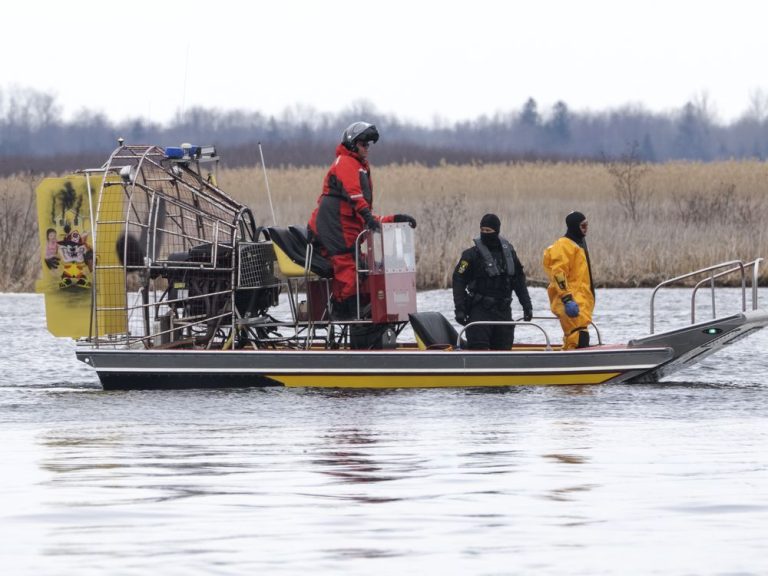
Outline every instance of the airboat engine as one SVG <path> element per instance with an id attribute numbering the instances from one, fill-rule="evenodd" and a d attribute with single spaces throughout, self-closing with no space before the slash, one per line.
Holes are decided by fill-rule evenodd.
<path id="1" fill-rule="evenodd" d="M 263 242 L 239 243 L 239 259 L 233 263 L 233 251 L 226 247 L 220 247 L 217 254 L 212 254 L 215 245 L 209 243 L 196 246 L 185 252 L 169 254 L 168 265 L 160 271 L 160 276 L 167 281 L 167 302 L 175 303 L 173 316 L 178 319 L 210 318 L 230 313 L 232 301 L 239 317 L 265 317 L 270 307 L 277 306 L 279 291 L 271 268 L 274 257 Z M 270 280 L 265 287 L 265 274 L 258 275 L 258 268 L 266 269 L 266 277 Z M 232 269 L 238 270 L 233 284 Z M 211 338 L 213 334 L 206 334 L 204 340 Z"/>

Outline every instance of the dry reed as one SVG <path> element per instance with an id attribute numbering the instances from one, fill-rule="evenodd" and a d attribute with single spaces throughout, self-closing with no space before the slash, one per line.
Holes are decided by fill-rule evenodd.
<path id="1" fill-rule="evenodd" d="M 33 193 L 38 181 L 36 177 L 27 174 L 0 179 L 0 291 L 28 291 L 32 289 L 36 278 L 40 273 L 40 264 L 38 240 L 37 214 Z"/>
<path id="2" fill-rule="evenodd" d="M 419 165 L 392 165 L 373 169 L 376 213 L 409 213 L 419 221 L 418 285 L 422 287 L 447 287 L 457 258 L 479 232 L 479 220 L 486 211 L 500 215 L 503 234 L 514 244 L 531 280 L 545 281 L 541 260 L 543 249 L 565 232 L 564 217 L 571 210 L 583 211 L 590 220 L 589 246 L 595 280 L 599 286 L 650 286 L 672 276 L 734 258 L 749 260 L 768 253 L 765 224 L 768 213 L 768 165 L 760 162 L 730 162 L 712 163 L 672 163 L 652 166 L 642 181 L 644 198 L 636 220 L 629 219 L 620 204 L 610 174 L 601 163 L 528 163 L 426 167 Z M 322 168 L 270 170 L 270 186 L 279 224 L 304 224 L 313 208 L 326 170 Z M 222 172 L 219 183 L 236 197 L 256 208 L 257 218 L 264 224 L 270 224 L 266 190 L 262 175 L 255 168 Z M 762 280 L 768 279 L 768 273 L 763 269 Z"/>
<path id="3" fill-rule="evenodd" d="M 643 198 L 636 220 L 628 218 L 616 195 L 611 175 L 601 163 L 545 163 L 446 165 L 430 168 L 415 164 L 373 167 L 376 214 L 409 213 L 418 220 L 418 285 L 423 288 L 447 287 L 457 258 L 479 232 L 479 220 L 486 211 L 498 214 L 502 221 L 502 232 L 514 245 L 532 281 L 545 280 L 540 258 L 544 249 L 564 232 L 564 216 L 571 210 L 582 210 L 590 219 L 589 247 L 597 286 L 650 286 L 666 278 L 736 257 L 747 261 L 768 253 L 768 237 L 765 224 L 768 213 L 768 165 L 755 161 L 735 161 L 702 164 L 685 162 L 652 165 L 641 181 Z M 278 225 L 305 224 L 316 202 L 327 167 L 287 168 L 269 170 L 269 182 Z M 252 207 L 259 224 L 272 225 L 263 172 L 258 168 L 220 170 L 217 181 L 223 190 Z M 0 193 L 6 208 L 13 207 L 23 214 L 29 186 L 18 178 L 0 179 Z M 1 260 L 4 280 L 0 282 L 0 290 L 32 290 L 36 273 L 26 269 L 24 278 L 7 279 L 14 260 L 7 255 Z M 762 281 L 768 280 L 764 266 Z"/>

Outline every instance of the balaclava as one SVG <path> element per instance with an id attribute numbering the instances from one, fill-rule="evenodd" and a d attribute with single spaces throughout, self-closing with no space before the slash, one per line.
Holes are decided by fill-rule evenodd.
<path id="1" fill-rule="evenodd" d="M 481 240 L 489 249 L 498 248 L 500 245 L 499 237 L 500 225 L 500 218 L 494 214 L 489 213 L 484 215 L 481 220 L 480 227 L 487 227 L 492 229 L 496 232 L 488 233 L 481 232 Z"/>
<path id="2" fill-rule="evenodd" d="M 594 282 L 592 276 L 590 257 L 585 237 L 580 228 L 580 224 L 587 218 L 582 212 L 574 211 L 567 215 L 566 220 L 567 230 L 565 236 L 573 241 L 583 248 L 585 252 L 590 279 L 590 288 L 593 295 L 595 295 Z"/>
<path id="3" fill-rule="evenodd" d="M 567 215 L 565 221 L 567 226 L 567 230 L 565 236 L 581 246 L 584 246 L 584 235 L 580 229 L 580 225 L 586 218 L 585 214 L 575 211 Z"/>

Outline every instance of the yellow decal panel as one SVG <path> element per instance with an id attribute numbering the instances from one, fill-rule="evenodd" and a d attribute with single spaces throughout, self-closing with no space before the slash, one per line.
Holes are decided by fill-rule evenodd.
<path id="1" fill-rule="evenodd" d="M 287 387 L 327 387 L 350 388 L 422 388 L 445 387 L 496 387 L 513 386 L 558 385 L 600 384 L 619 376 L 620 372 L 586 373 L 541 375 L 536 374 L 514 375 L 442 375 L 438 374 L 412 375 L 350 375 L 342 374 L 328 375 L 306 374 L 269 374 L 269 378 L 280 382 Z"/>
<path id="2" fill-rule="evenodd" d="M 101 265 L 115 263 L 117 259 L 114 243 L 116 239 L 115 231 L 105 230 L 105 243 L 100 242 L 98 251 L 94 249 L 92 208 L 94 211 L 102 180 L 101 176 L 91 176 L 89 181 L 85 175 L 71 175 L 63 178 L 48 178 L 42 181 L 36 190 L 42 274 L 36 285 L 37 291 L 44 294 L 48 329 L 54 336 L 79 338 L 90 334 L 93 289 L 95 280 L 95 262 Z M 124 313 L 120 319 L 107 322 L 105 318 L 101 318 L 100 333 L 125 331 Z M 115 276 L 114 270 L 109 282 L 120 282 L 122 297 L 119 304 L 124 306 L 125 298 L 124 276 L 121 269 Z"/>

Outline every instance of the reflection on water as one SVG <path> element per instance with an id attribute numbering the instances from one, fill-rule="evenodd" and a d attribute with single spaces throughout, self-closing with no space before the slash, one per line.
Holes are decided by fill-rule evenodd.
<path id="1" fill-rule="evenodd" d="M 586 457 L 573 454 L 544 454 L 543 457 L 551 459 L 560 462 L 568 464 L 581 464 L 587 461 Z"/>
<path id="2" fill-rule="evenodd" d="M 40 309 L 35 297 L 0 299 L 0 322 L 25 327 L 20 335 L 1 346 L 5 379 L 0 386 L 0 445 L 4 468 L 0 479 L 0 546 L 5 574 L 299 574 L 463 574 L 728 573 L 761 574 L 768 572 L 764 531 L 768 518 L 767 396 L 763 353 L 768 341 L 765 333 L 739 343 L 670 384 L 494 389 L 399 390 L 220 390 L 101 392 L 87 367 L 72 360 L 68 346 L 34 331 L 29 312 Z M 633 333 L 628 320 L 601 298 L 607 333 L 615 341 Z M 616 295 L 619 308 L 628 302 L 622 293 Z"/>
<path id="3" fill-rule="evenodd" d="M 310 465 L 317 466 L 320 473 L 325 474 L 343 483 L 364 483 L 392 481 L 403 476 L 387 476 L 382 474 L 387 464 L 383 462 L 379 463 L 373 457 L 376 440 L 372 435 L 358 430 L 340 430 L 322 437 L 329 445 L 329 449 L 320 449 L 317 457 L 310 459 Z M 375 500 L 364 500 L 369 503 Z"/>

